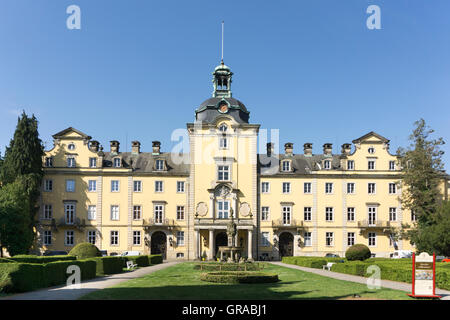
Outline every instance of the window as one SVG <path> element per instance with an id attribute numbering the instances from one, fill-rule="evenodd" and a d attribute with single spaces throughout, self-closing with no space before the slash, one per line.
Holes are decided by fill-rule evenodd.
<path id="1" fill-rule="evenodd" d="M 89 205 L 88 208 L 88 220 L 95 220 L 96 218 L 96 205 Z"/>
<path id="2" fill-rule="evenodd" d="M 347 183 L 347 194 L 354 194 L 355 190 L 355 183 Z"/>
<path id="3" fill-rule="evenodd" d="M 312 233 L 310 232 L 305 232 L 304 235 L 304 245 L 307 246 L 312 246 Z"/>
<path id="4" fill-rule="evenodd" d="M 312 208 L 310 207 L 304 207 L 304 221 L 311 221 L 312 219 Z"/>
<path id="5" fill-rule="evenodd" d="M 96 243 L 96 231 L 94 230 L 90 230 L 92 231 L 88 231 L 87 239 L 88 243 L 95 245 Z"/>
<path id="6" fill-rule="evenodd" d="M 369 155 L 370 154 L 374 154 L 375 152 L 375 151 L 374 147 L 369 147 L 368 150 Z"/>
<path id="7" fill-rule="evenodd" d="M 368 163 L 368 170 L 375 170 L 375 160 L 369 160 Z"/>
<path id="8" fill-rule="evenodd" d="M 416 221 L 417 220 L 417 216 L 413 210 L 411 210 L 411 221 Z"/>
<path id="9" fill-rule="evenodd" d="M 52 243 L 52 231 L 48 230 L 45 230 L 43 234 L 43 244 L 46 245 L 51 245 Z"/>
<path id="10" fill-rule="evenodd" d="M 290 193 L 291 189 L 290 187 L 290 183 L 288 182 L 283 182 L 282 187 L 283 193 Z"/>
<path id="11" fill-rule="evenodd" d="M 141 205 L 134 205 L 133 208 L 133 220 L 140 220 L 142 216 L 141 214 L 142 212 Z"/>
<path id="12" fill-rule="evenodd" d="M 368 221 L 369 225 L 374 225 L 376 224 L 377 212 L 377 208 L 375 207 L 368 207 Z"/>
<path id="13" fill-rule="evenodd" d="M 184 253 L 180 252 L 182 253 L 177 253 L 176 256 L 176 258 L 184 258 Z"/>
<path id="14" fill-rule="evenodd" d="M 264 221 L 268 221 L 269 219 L 269 207 L 262 207 L 261 210 L 261 220 Z"/>
<path id="15" fill-rule="evenodd" d="M 119 206 L 117 205 L 111 205 L 110 210 L 111 210 L 111 214 L 110 218 L 115 221 L 119 220 L 120 214 L 119 210 Z"/>
<path id="16" fill-rule="evenodd" d="M 375 194 L 376 190 L 376 184 L 374 183 L 368 183 L 368 193 L 371 194 Z"/>
<path id="17" fill-rule="evenodd" d="M 176 217 L 177 220 L 184 220 L 185 218 L 185 207 L 183 206 L 177 206 Z"/>
<path id="18" fill-rule="evenodd" d="M 164 170 L 164 160 L 156 160 L 156 170 L 160 171 Z"/>
<path id="19" fill-rule="evenodd" d="M 137 246 L 141 245 L 141 231 L 133 231 L 133 245 Z"/>
<path id="20" fill-rule="evenodd" d="M 92 168 L 96 168 L 97 166 L 97 158 L 92 157 L 90 158 L 89 159 L 89 167 Z"/>
<path id="21" fill-rule="evenodd" d="M 355 221 L 355 208 L 353 207 L 348 207 L 347 210 L 347 221 Z"/>
<path id="22" fill-rule="evenodd" d="M 162 224 L 163 222 L 164 209 L 163 205 L 159 204 L 155 204 L 157 205 L 154 205 L 154 222 L 157 224 Z"/>
<path id="23" fill-rule="evenodd" d="M 48 167 L 53 167 L 53 157 L 46 157 L 45 160 L 45 166 Z"/>
<path id="24" fill-rule="evenodd" d="M 368 235 L 368 245 L 374 247 L 372 246 L 376 246 L 376 233 L 372 232 L 369 232 Z"/>
<path id="25" fill-rule="evenodd" d="M 155 192 L 163 192 L 163 181 L 155 181 Z"/>
<path id="26" fill-rule="evenodd" d="M 72 150 L 70 151 L 75 150 L 75 144 L 71 143 L 68 145 L 68 150 Z"/>
<path id="27" fill-rule="evenodd" d="M 333 183 L 325 183 L 325 193 L 328 194 L 332 194 L 333 192 Z"/>
<path id="28" fill-rule="evenodd" d="M 88 191 L 91 192 L 96 192 L 96 182 L 98 181 L 94 180 L 89 180 L 88 183 Z"/>
<path id="29" fill-rule="evenodd" d="M 261 243 L 261 245 L 266 247 L 271 245 L 269 240 L 270 233 L 268 232 L 262 232 Z"/>
<path id="30" fill-rule="evenodd" d="M 389 170 L 396 170 L 396 168 L 395 161 L 389 161 Z"/>
<path id="31" fill-rule="evenodd" d="M 334 233 L 332 232 L 326 232 L 326 246 L 333 246 L 334 244 Z"/>
<path id="32" fill-rule="evenodd" d="M 397 208 L 395 207 L 390 207 L 389 210 L 389 220 L 392 221 L 396 221 L 397 219 Z"/>
<path id="33" fill-rule="evenodd" d="M 310 194 L 311 192 L 311 183 L 309 182 L 305 182 L 304 185 L 304 193 L 306 194 Z"/>
<path id="34" fill-rule="evenodd" d="M 326 207 L 326 221 L 333 221 L 333 207 Z"/>
<path id="35" fill-rule="evenodd" d="M 217 204 L 218 210 L 218 218 L 221 219 L 227 219 L 229 214 L 229 201 L 225 200 L 218 200 Z"/>
<path id="36" fill-rule="evenodd" d="M 329 160 L 325 160 L 324 163 L 324 169 L 328 169 L 327 170 L 331 169 L 331 161 Z"/>
<path id="37" fill-rule="evenodd" d="M 288 161 L 283 161 L 282 164 L 282 170 L 283 172 L 287 172 L 291 171 L 291 165 L 290 161 L 286 160 Z"/>
<path id="38" fill-rule="evenodd" d="M 219 137 L 219 148 L 222 149 L 227 149 L 228 147 L 228 141 L 226 137 L 224 135 L 223 137 Z"/>
<path id="39" fill-rule="evenodd" d="M 396 183 L 389 183 L 389 194 L 396 194 Z"/>
<path id="40" fill-rule="evenodd" d="M 225 133 L 227 130 L 227 126 L 225 124 L 221 124 L 219 127 L 219 131 L 223 133 Z"/>
<path id="41" fill-rule="evenodd" d="M 53 180 L 49 179 L 45 179 L 47 180 L 44 180 L 44 191 L 49 192 L 51 192 L 53 189 Z"/>
<path id="42" fill-rule="evenodd" d="M 184 193 L 185 191 L 185 182 L 183 181 L 177 181 L 177 192 L 180 193 Z"/>
<path id="43" fill-rule="evenodd" d="M 75 180 L 69 179 L 71 180 L 66 180 L 66 192 L 75 192 Z"/>
<path id="44" fill-rule="evenodd" d="M 219 165 L 218 168 L 218 180 L 221 181 L 229 181 L 229 166 L 227 165 Z"/>
<path id="45" fill-rule="evenodd" d="M 354 164 L 354 160 L 348 160 L 347 163 L 347 170 L 354 170 L 355 168 Z"/>
<path id="46" fill-rule="evenodd" d="M 74 231 L 70 230 L 66 230 L 65 233 L 65 245 L 68 246 L 73 246 L 74 244 Z"/>
<path id="47" fill-rule="evenodd" d="M 270 191 L 270 186 L 269 182 L 262 182 L 261 189 L 262 189 L 262 193 L 269 193 Z"/>
<path id="48" fill-rule="evenodd" d="M 120 188 L 119 180 L 112 180 L 111 183 L 111 192 L 119 192 Z"/>
<path id="49" fill-rule="evenodd" d="M 75 158 L 73 157 L 68 157 L 67 160 L 67 167 L 71 168 L 74 167 L 75 167 Z"/>
<path id="50" fill-rule="evenodd" d="M 75 215 L 75 204 L 73 203 L 66 203 L 65 205 L 64 203 L 65 220 L 66 224 L 70 224 L 69 225 L 74 223 Z"/>
<path id="51" fill-rule="evenodd" d="M 183 246 L 184 244 L 184 231 L 177 231 L 176 236 L 176 242 L 177 246 Z"/>
<path id="52" fill-rule="evenodd" d="M 291 223 L 291 206 L 283 206 L 282 209 L 282 211 L 283 225 L 290 225 Z"/>
<path id="53" fill-rule="evenodd" d="M 121 167 L 121 159 L 119 158 L 114 158 L 113 161 L 113 166 L 116 167 Z"/>
<path id="54" fill-rule="evenodd" d="M 142 192 L 142 181 L 136 180 L 137 181 L 133 181 L 133 191 L 136 192 Z"/>
<path id="55" fill-rule="evenodd" d="M 117 246 L 119 243 L 119 231 L 111 231 L 110 234 L 110 245 L 112 245 Z"/>
<path id="56" fill-rule="evenodd" d="M 355 233 L 353 232 L 348 232 L 347 235 L 347 246 L 353 246 L 355 243 Z"/>
<path id="57" fill-rule="evenodd" d="M 52 205 L 50 204 L 45 204 L 43 208 L 43 219 L 52 219 L 52 214 L 53 210 L 52 209 Z"/>

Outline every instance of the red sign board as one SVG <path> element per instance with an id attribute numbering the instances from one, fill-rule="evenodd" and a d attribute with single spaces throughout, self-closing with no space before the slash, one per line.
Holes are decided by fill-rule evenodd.
<path id="1" fill-rule="evenodd" d="M 409 294 L 409 296 L 418 298 L 422 297 L 431 298 L 439 298 L 441 297 L 435 294 L 435 254 L 431 256 L 424 252 L 417 256 L 413 252 L 412 279 L 412 294 Z"/>

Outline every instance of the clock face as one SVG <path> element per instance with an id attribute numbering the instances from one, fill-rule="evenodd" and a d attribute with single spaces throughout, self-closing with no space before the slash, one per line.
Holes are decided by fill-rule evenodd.
<path id="1" fill-rule="evenodd" d="M 220 105 L 219 108 L 219 112 L 224 113 L 226 113 L 228 110 L 228 105 L 225 103 L 224 103 Z"/>

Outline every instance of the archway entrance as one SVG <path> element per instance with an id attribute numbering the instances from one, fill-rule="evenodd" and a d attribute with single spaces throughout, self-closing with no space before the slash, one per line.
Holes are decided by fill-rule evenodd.
<path id="1" fill-rule="evenodd" d="M 166 259 L 166 245 L 167 241 L 165 232 L 157 231 L 152 234 L 151 239 L 151 254 L 162 254 L 163 259 Z"/>
<path id="2" fill-rule="evenodd" d="M 288 232 L 284 232 L 280 234 L 279 239 L 279 245 L 280 257 L 291 256 L 293 256 L 293 246 L 294 238 L 292 234 Z"/>
<path id="3" fill-rule="evenodd" d="M 226 233 L 225 232 L 221 232 L 217 234 L 215 240 L 215 251 L 214 253 L 216 258 L 219 251 L 219 249 L 218 251 L 219 246 L 227 246 L 228 244 L 228 238 Z"/>

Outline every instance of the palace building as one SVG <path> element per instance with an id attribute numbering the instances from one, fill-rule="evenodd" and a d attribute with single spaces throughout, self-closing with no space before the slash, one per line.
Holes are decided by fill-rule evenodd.
<path id="1" fill-rule="evenodd" d="M 268 143 L 266 152 L 258 155 L 257 142 L 260 125 L 249 123 L 249 112 L 243 103 L 232 97 L 231 84 L 233 72 L 222 62 L 213 72 L 214 94 L 195 110 L 195 122 L 186 124 L 189 140 L 189 153 L 164 152 L 159 141 L 153 141 L 152 152 L 142 152 L 140 141 L 133 141 L 131 152 L 121 152 L 119 141 L 110 141 L 109 151 L 104 150 L 100 143 L 78 129 L 68 128 L 54 135 L 54 148 L 45 152 L 43 161 L 45 172 L 41 194 L 37 246 L 41 252 L 49 250 L 69 250 L 79 242 L 90 242 L 109 254 L 120 254 L 126 251 L 138 251 L 145 254 L 162 253 L 166 259 L 213 259 L 217 257 L 218 247 L 227 245 L 226 227 L 232 217 L 237 227 L 236 244 L 243 248 L 242 254 L 249 259 L 278 259 L 282 256 L 323 256 L 329 252 L 343 256 L 348 247 L 357 243 L 366 244 L 377 257 L 386 257 L 396 249 L 414 250 L 407 240 L 395 241 L 392 235 L 394 229 L 415 220 L 415 215 L 402 209 L 400 201 L 401 189 L 398 158 L 389 151 L 389 140 L 372 131 L 342 146 L 340 154 L 332 154 L 332 144 L 325 143 L 320 154 L 313 154 L 312 143 L 304 143 L 302 153 L 294 153 L 294 143 L 285 143 L 284 153 L 276 154 L 273 143 Z M 442 188 L 446 199 L 448 195 L 447 179 Z"/>

